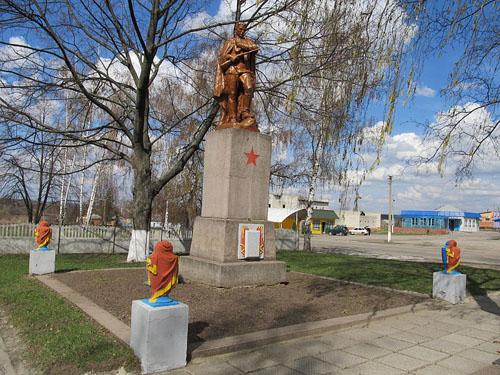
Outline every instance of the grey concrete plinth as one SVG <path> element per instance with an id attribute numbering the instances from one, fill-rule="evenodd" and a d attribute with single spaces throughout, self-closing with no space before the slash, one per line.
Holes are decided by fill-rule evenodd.
<path id="1" fill-rule="evenodd" d="M 193 228 L 193 234 L 190 251 L 190 255 L 218 262 L 234 262 L 238 260 L 238 232 L 239 224 L 243 223 L 260 224 L 264 224 L 264 260 L 273 260 L 276 258 L 275 245 L 275 238 L 274 223 L 268 221 L 258 220 L 252 221 L 201 217 L 196 217 Z"/>
<path id="2" fill-rule="evenodd" d="M 47 250 L 43 251 L 37 250 L 30 250 L 29 267 L 29 275 L 41 275 L 55 272 L 55 250 Z"/>
<path id="3" fill-rule="evenodd" d="M 130 345 L 141 362 L 142 374 L 148 374 L 160 372 L 185 366 L 187 355 L 188 314 L 189 310 L 188 306 L 182 303 L 173 306 L 153 307 L 139 300 L 134 300 L 132 304 L 131 325 L 131 334 Z"/>
<path id="4" fill-rule="evenodd" d="M 250 261 L 239 260 L 241 261 L 223 263 L 191 256 L 180 257 L 180 265 L 179 271 L 183 278 L 189 281 L 202 283 L 208 285 L 227 288 L 236 287 L 248 286 L 271 285 L 286 281 L 286 263 L 274 260 Z"/>
<path id="5" fill-rule="evenodd" d="M 464 303 L 466 295 L 466 274 L 447 274 L 440 272 L 433 272 L 433 298 L 439 298 L 447 301 L 454 304 L 459 303 Z"/>
<path id="6" fill-rule="evenodd" d="M 207 135 L 204 163 L 203 195 L 202 200 L 202 217 L 261 220 L 267 220 L 271 149 L 271 137 L 247 130 L 233 128 L 212 132 Z M 250 156 L 246 155 L 258 155 L 258 157 Z"/>

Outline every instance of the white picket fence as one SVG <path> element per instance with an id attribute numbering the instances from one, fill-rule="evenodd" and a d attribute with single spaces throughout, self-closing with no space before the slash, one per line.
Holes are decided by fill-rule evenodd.
<path id="1" fill-rule="evenodd" d="M 57 225 L 52 225 L 52 238 L 49 247 L 65 253 L 104 253 L 127 252 L 132 230 L 131 228 L 117 227 L 66 225 L 61 227 Z M 23 253 L 36 246 L 34 235 L 36 224 L 25 223 L 20 224 L 0 224 L 0 253 Z M 185 252 L 189 251 L 192 234 L 192 230 L 179 227 L 180 226 L 173 226 L 167 229 L 159 229 L 155 228 L 150 231 L 150 241 L 154 243 L 163 240 L 170 240 L 174 245 L 174 251 L 179 252 Z"/>
<path id="2" fill-rule="evenodd" d="M 63 226 L 61 231 L 59 225 L 52 225 L 52 238 L 49 247 L 61 253 L 127 253 L 131 235 L 131 228 L 115 227 L 69 225 Z M 20 224 L 0 224 L 0 254 L 19 253 L 25 253 L 36 247 L 34 235 L 35 224 L 24 223 Z M 168 240 L 172 242 L 175 253 L 184 253 L 189 252 L 193 230 L 174 226 L 164 230 L 155 228 L 150 230 L 150 244 L 163 240 Z M 298 249 L 298 234 L 292 230 L 276 229 L 275 234 L 276 250 L 291 250 Z"/>
<path id="3" fill-rule="evenodd" d="M 124 239 L 130 239 L 132 228 L 102 226 L 66 225 L 62 227 L 61 238 L 97 238 L 110 239 L 114 237 Z M 34 237 L 34 231 L 37 224 L 25 223 L 19 224 L 0 224 L 0 237 L 20 238 L 29 237 Z M 167 229 L 158 229 L 160 228 L 151 229 L 150 234 L 151 240 L 158 240 L 172 238 L 191 239 L 192 235 L 192 230 L 178 226 L 173 226 Z M 53 235 L 53 240 L 57 237 L 60 226 L 52 225 Z"/>

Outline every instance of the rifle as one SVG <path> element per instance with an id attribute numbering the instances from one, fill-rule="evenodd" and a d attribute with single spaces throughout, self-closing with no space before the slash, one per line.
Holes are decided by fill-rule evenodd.
<path id="1" fill-rule="evenodd" d="M 223 67 L 227 65 L 227 64 L 232 62 L 237 58 L 251 53 L 256 52 L 260 49 L 258 48 L 252 50 L 244 52 L 238 54 L 233 57 L 233 60 L 228 60 L 220 65 Z"/>

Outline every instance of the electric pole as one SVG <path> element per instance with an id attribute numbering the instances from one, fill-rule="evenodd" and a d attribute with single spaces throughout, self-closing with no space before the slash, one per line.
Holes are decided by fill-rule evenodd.
<path id="1" fill-rule="evenodd" d="M 389 184 L 389 205 L 388 224 L 388 242 L 391 242 L 392 231 L 393 213 L 393 208 L 392 189 L 392 176 L 388 176 Z"/>

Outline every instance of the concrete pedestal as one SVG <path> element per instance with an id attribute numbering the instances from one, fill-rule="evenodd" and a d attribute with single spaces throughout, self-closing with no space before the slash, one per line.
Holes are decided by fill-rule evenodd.
<path id="1" fill-rule="evenodd" d="M 207 136 L 204 167 L 202 215 L 195 219 L 189 257 L 181 257 L 179 272 L 185 279 L 219 287 L 230 287 L 270 285 L 286 281 L 286 263 L 276 261 L 274 223 L 267 221 L 271 151 L 271 137 L 266 135 L 241 129 L 232 128 L 212 132 Z M 239 260 L 238 255 L 241 248 L 240 226 L 252 226 L 256 224 L 263 226 L 263 260 Z"/>
<path id="2" fill-rule="evenodd" d="M 131 323 L 131 338 L 130 345 L 141 362 L 142 374 L 148 374 L 155 373 L 186 366 L 187 350 L 188 314 L 189 309 L 188 306 L 180 302 L 175 305 L 160 307 L 153 307 L 140 300 L 134 300 L 132 304 Z"/>
<path id="3" fill-rule="evenodd" d="M 466 274 L 447 274 L 440 272 L 433 272 L 433 298 L 439 298 L 447 301 L 453 304 L 460 303 L 464 303 L 466 295 Z"/>
<path id="4" fill-rule="evenodd" d="M 213 286 L 226 288 L 247 286 L 270 285 L 277 284 L 286 280 L 286 263 L 274 260 L 252 261 L 240 261 L 223 263 L 190 256 L 188 257 L 180 257 L 180 269 L 184 278 L 190 281 L 197 282 Z"/>
<path id="5" fill-rule="evenodd" d="M 55 272 L 55 250 L 47 250 L 43 251 L 39 250 L 30 250 L 29 269 L 29 275 L 41 275 Z"/>

